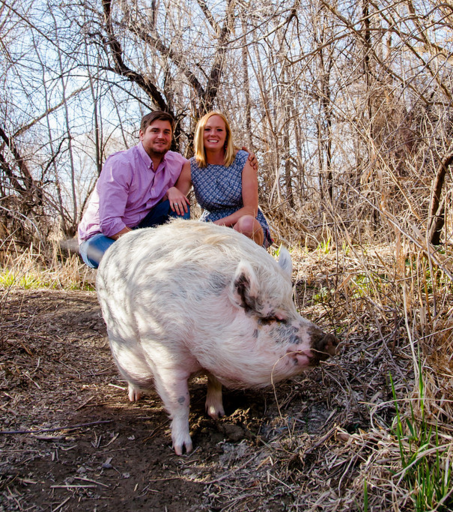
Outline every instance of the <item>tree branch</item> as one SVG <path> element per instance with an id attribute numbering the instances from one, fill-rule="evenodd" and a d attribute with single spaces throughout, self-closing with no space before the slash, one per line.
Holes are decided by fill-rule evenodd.
<path id="1" fill-rule="evenodd" d="M 439 164 L 434 181 L 433 182 L 431 200 L 429 209 L 428 226 L 428 241 L 434 245 L 440 245 L 440 239 L 441 231 L 444 225 L 444 211 L 441 205 L 441 196 L 446 174 L 449 166 L 453 165 L 453 148 L 450 149 Z"/>
<path id="2" fill-rule="evenodd" d="M 103 0 L 104 18 L 106 31 L 108 35 L 108 38 L 105 42 L 111 50 L 111 55 L 115 64 L 114 70 L 119 74 L 126 77 L 131 81 L 135 83 L 145 91 L 153 100 L 160 110 L 169 111 L 168 106 L 162 95 L 158 90 L 153 83 L 146 79 L 143 75 L 136 72 L 131 69 L 124 63 L 122 46 L 116 38 L 114 33 L 111 15 L 111 0 Z"/>

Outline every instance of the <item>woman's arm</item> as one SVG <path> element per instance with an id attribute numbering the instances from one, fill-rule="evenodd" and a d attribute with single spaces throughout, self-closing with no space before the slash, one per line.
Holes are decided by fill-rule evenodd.
<path id="1" fill-rule="evenodd" d="M 180 175 L 174 187 L 171 187 L 167 192 L 167 197 L 170 203 L 171 209 L 181 215 L 183 209 L 187 214 L 187 205 L 191 203 L 186 196 L 189 192 L 192 186 L 190 164 L 190 162 L 186 162 L 184 165 Z"/>
<path id="2" fill-rule="evenodd" d="M 242 172 L 242 191 L 243 207 L 232 214 L 216 221 L 213 223 L 218 225 L 233 226 L 243 215 L 250 215 L 256 217 L 258 210 L 258 185 L 257 174 L 249 162 L 247 161 Z"/>

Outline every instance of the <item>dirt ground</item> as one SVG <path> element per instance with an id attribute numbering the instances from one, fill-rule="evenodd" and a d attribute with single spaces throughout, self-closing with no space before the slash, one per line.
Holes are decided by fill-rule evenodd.
<path id="1" fill-rule="evenodd" d="M 393 356 L 376 343 L 366 348 L 373 357 L 363 357 L 363 347 L 351 336 L 343 342 L 339 355 L 310 372 L 266 390 L 241 392 L 224 390 L 226 417 L 216 422 L 204 413 L 205 383 L 200 377 L 191 383 L 191 432 L 195 450 L 190 454 L 178 458 L 172 450 L 167 416 L 157 395 L 153 393 L 136 403 L 129 403 L 125 383 L 121 380 L 110 353 L 104 324 L 94 291 L 2 290 L 1 311 L 0 368 L 0 510 L 54 511 L 155 511 L 320 510 L 333 491 L 339 497 L 350 484 L 367 453 L 349 452 L 345 445 L 345 433 L 367 428 L 369 421 L 369 405 L 388 401 L 390 389 L 386 381 L 389 365 L 396 365 Z M 376 422 L 388 420 L 392 408 L 381 407 L 375 417 Z"/>

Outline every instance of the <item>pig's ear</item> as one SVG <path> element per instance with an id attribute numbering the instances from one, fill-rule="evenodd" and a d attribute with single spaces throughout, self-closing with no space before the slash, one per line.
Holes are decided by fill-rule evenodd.
<path id="1" fill-rule="evenodd" d="M 249 263 L 245 261 L 241 261 L 238 265 L 232 282 L 230 286 L 230 299 L 235 306 L 243 308 L 246 312 L 257 311 L 258 305 L 259 284 L 254 271 Z"/>
<path id="2" fill-rule="evenodd" d="M 279 265 L 285 272 L 289 277 L 291 280 L 292 270 L 292 264 L 291 257 L 289 253 L 286 248 L 282 247 L 281 246 L 279 253 L 279 258 L 278 263 Z"/>

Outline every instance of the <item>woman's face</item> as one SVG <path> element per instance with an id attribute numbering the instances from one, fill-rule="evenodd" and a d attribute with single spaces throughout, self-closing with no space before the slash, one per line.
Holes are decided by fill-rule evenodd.
<path id="1" fill-rule="evenodd" d="M 217 115 L 212 115 L 208 120 L 204 128 L 204 134 L 203 136 L 204 146 L 206 150 L 215 150 L 224 149 L 227 134 L 226 129 L 225 123 L 221 117 Z"/>

